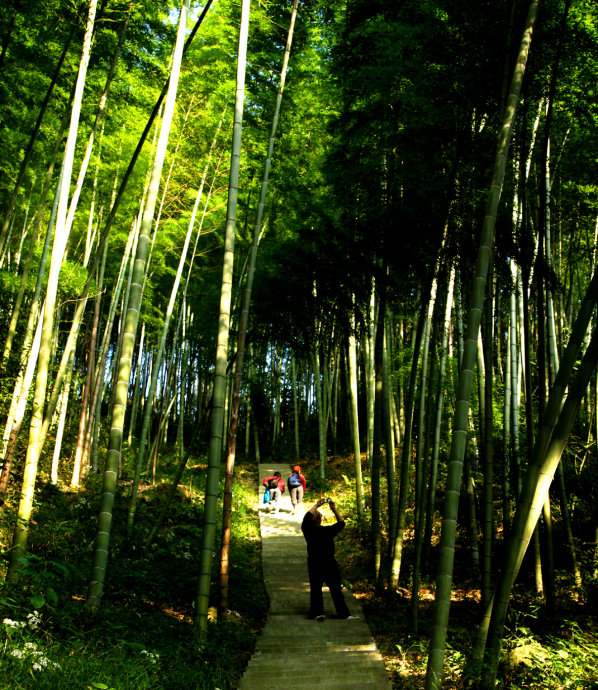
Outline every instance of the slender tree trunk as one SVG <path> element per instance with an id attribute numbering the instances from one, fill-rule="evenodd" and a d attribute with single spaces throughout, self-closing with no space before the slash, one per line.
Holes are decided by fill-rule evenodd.
<path id="1" fill-rule="evenodd" d="M 395 589 L 398 585 L 401 568 L 407 505 L 407 496 L 408 492 L 411 460 L 414 405 L 419 356 L 424 330 L 427 312 L 427 300 L 421 308 L 414 340 L 413 354 L 405 414 L 405 431 L 403 435 L 403 443 L 401 455 L 401 466 L 398 503 L 397 526 L 396 534 L 389 536 L 393 541 L 393 558 L 391 567 L 390 588 Z"/>
<path id="2" fill-rule="evenodd" d="M 249 0 L 242 1 L 238 54 L 235 107 L 231 161 L 229 183 L 224 255 L 220 303 L 216 358 L 214 377 L 214 392 L 211 406 L 210 433 L 202 541 L 200 551 L 200 567 L 196 605 L 196 623 L 198 628 L 200 643 L 204 643 L 207 636 L 207 624 L 213 555 L 216 533 L 216 518 L 223 432 L 231 300 L 233 273 L 235 232 L 240 161 L 246 62 L 250 4 Z"/>
<path id="3" fill-rule="evenodd" d="M 376 324 L 374 328 L 376 339 L 373 353 L 375 362 L 374 370 L 375 382 L 375 410 L 373 436 L 373 452 L 371 458 L 371 531 L 372 539 L 374 572 L 377 588 L 381 590 L 382 580 L 382 551 L 380 481 L 380 476 L 382 461 L 382 453 L 381 448 L 382 434 L 383 396 L 382 363 L 383 328 Z M 379 312 L 384 313 L 383 303 Z"/>
<path id="4" fill-rule="evenodd" d="M 12 348 L 23 301 L 27 287 L 30 268 L 31 268 L 42 224 L 46 199 L 51 186 L 54 169 L 64 132 L 69 122 L 69 109 L 74 92 L 73 90 L 63 117 L 55 143 L 38 207 L 36 224 L 31 236 L 28 254 L 23 267 L 19 288 L 12 311 L 8 332 L 0 365 L 0 369 L 5 367 Z M 29 307 L 30 315 L 21 349 L 21 361 L 31 341 L 28 337 L 35 327 L 34 322 L 37 318 L 38 305 L 53 228 L 60 190 L 60 182 L 58 182 L 55 197 L 46 231 L 46 237 L 38 268 L 38 280 L 34 292 L 34 296 Z"/>
<path id="5" fill-rule="evenodd" d="M 481 314 L 484 300 L 487 274 L 493 249 L 495 221 L 503 183 L 514 118 L 517 107 L 534 25 L 538 11 L 538 0 L 532 0 L 529 11 L 508 98 L 503 125 L 500 132 L 494 170 L 481 237 L 470 304 L 465 345 L 461 366 L 453 435 L 443 516 L 436 595 L 436 605 L 429 651 L 426 678 L 426 690 L 440 689 L 448 624 L 459 496 L 467 433 L 468 413 L 473 382 L 473 372 Z"/>
<path id="6" fill-rule="evenodd" d="M 102 94 L 100 98 L 95 118 L 87 143 L 79 171 L 72 193 L 67 219 L 67 232 L 70 232 L 78 205 L 80 195 L 93 149 L 97 133 L 104 116 L 106 107 L 108 92 L 113 79 L 119 55 L 123 44 L 126 31 L 129 22 L 132 9 L 132 5 L 130 2 L 128 12 L 123 23 L 116 48 L 113 53 L 110 65 Z"/>
<path id="7" fill-rule="evenodd" d="M 372 463 L 374 428 L 375 386 L 375 351 L 377 302 L 375 285 L 373 281 L 370 299 L 370 306 L 368 316 L 368 327 L 367 332 L 364 336 L 365 374 L 367 420 L 366 429 L 367 453 L 368 463 L 371 471 Z"/>
<path id="8" fill-rule="evenodd" d="M 188 250 L 208 170 L 207 164 L 206 166 L 195 201 L 187 231 L 170 297 L 164 316 L 163 326 L 149 388 L 147 402 L 145 407 L 134 475 L 127 522 L 127 536 L 131 539 L 137 502 L 138 487 L 145 456 L 145 450 L 149 433 L 149 429 L 153 407 L 153 401 L 155 394 L 161 365 L 171 320 L 177 298 L 180 282 L 186 262 Z M 198 236 L 201 230 L 201 226 L 198 230 Z M 193 263 L 193 256 L 190 262 Z"/>
<path id="9" fill-rule="evenodd" d="M 470 545 L 473 570 L 476 574 L 480 574 L 480 567 L 476 505 L 474 472 L 476 468 L 476 458 L 480 455 L 479 447 L 482 441 L 476 437 L 474 420 L 474 416 L 470 407 L 470 426 L 471 432 L 469 440 L 468 449 L 466 449 L 464 467 L 464 484 L 466 499 L 467 522 L 470 540 Z"/>
<path id="10" fill-rule="evenodd" d="M 63 160 L 61 174 L 58 182 L 43 249 L 38 270 L 38 277 L 29 310 L 29 316 L 24 338 L 21 348 L 22 352 L 20 369 L 14 389 L 3 438 L 2 456 L 7 464 L 12 465 L 12 459 L 9 454 L 14 454 L 17 438 L 21 425 L 35 369 L 39 352 L 39 339 L 34 353 L 32 344 L 34 333 L 40 326 L 40 300 L 52 235 L 52 231 L 57 212 L 65 161 Z M 7 346 L 4 351 L 7 359 L 10 352 L 8 348 L 12 342 L 7 339 Z M 7 444 L 9 439 L 14 433 L 14 437 L 9 451 Z M 18 416 L 16 410 L 20 410 Z"/>
<path id="11" fill-rule="evenodd" d="M 293 418 L 294 438 L 295 460 L 299 462 L 300 456 L 300 435 L 299 412 L 299 408 L 297 396 L 297 372 L 295 355 L 293 353 L 292 358 L 292 384 L 293 406 Z M 247 423 L 249 426 L 250 417 L 248 408 L 247 419 Z"/>
<path id="12" fill-rule="evenodd" d="M 320 338 L 316 336 L 317 340 L 312 351 L 312 359 L 314 371 L 314 383 L 318 423 L 318 431 L 319 451 L 318 455 L 320 464 L 319 476 L 324 479 L 326 475 L 327 451 L 325 414 L 324 405 L 324 398 L 322 388 L 322 380 L 320 370 Z"/>
<path id="13" fill-rule="evenodd" d="M 27 395 L 19 394 L 16 398 L 14 410 L 11 406 L 11 415 L 8 420 L 7 427 L 9 431 L 6 441 L 3 456 L 2 474 L 0 476 L 0 495 L 2 507 L 4 504 L 4 499 L 7 494 L 11 471 L 16 450 L 18 436 L 24 415 L 27 402 Z M 42 327 L 42 320 L 40 319 L 38 323 L 27 366 L 23 374 L 23 379 L 20 385 L 22 389 L 28 391 L 32 383 L 38 356 L 41 339 Z"/>
<path id="14" fill-rule="evenodd" d="M 159 139 L 155 156 L 148 195 L 146 201 L 137 249 L 134 271 L 124 330 L 123 348 L 119 358 L 118 379 L 112 417 L 110 439 L 107 452 L 92 574 L 85 606 L 93 613 L 98 610 L 103 592 L 109 547 L 111 521 L 121 452 L 124 420 L 128 391 L 130 372 L 138 321 L 141 296 L 141 285 L 145 272 L 149 238 L 152 226 L 161 173 L 164 161 L 176 98 L 187 18 L 189 9 L 189 0 L 184 0 L 181 8 L 171 72 Z"/>
<path id="15" fill-rule="evenodd" d="M 78 486 L 81 479 L 87 472 L 89 456 L 89 443 L 91 436 L 93 413 L 94 376 L 96 367 L 96 345 L 100 315 L 101 297 L 103 288 L 104 274 L 108 246 L 106 242 L 97 279 L 97 292 L 94 302 L 93 318 L 89 341 L 87 366 L 88 370 L 82 399 L 79 430 L 72 479 L 72 486 Z"/>
<path id="16" fill-rule="evenodd" d="M 81 105 L 90 51 L 97 1 L 91 0 L 89 7 L 86 29 L 71 116 L 70 127 L 65 150 L 63 173 L 63 179 L 57 213 L 56 227 L 44 307 L 42 331 L 28 447 L 17 519 L 7 579 L 11 582 L 16 581 L 21 557 L 25 555 L 28 538 L 30 517 L 33 506 L 34 492 L 40 448 L 40 437 L 48 378 L 54 322 L 54 316 L 59 274 L 68 239 L 66 231 L 66 217 L 70 184 Z"/>
<path id="17" fill-rule="evenodd" d="M 565 388 L 562 384 L 565 377 L 555 384 L 546 409 L 546 431 L 539 435 L 525 481 L 513 529 L 513 537 L 510 541 L 504 569 L 499 580 L 490 622 L 486 650 L 486 660 L 485 687 L 494 687 L 503 628 L 511 590 L 543 506 L 547 500 L 549 489 L 580 406 L 581 400 L 595 371 L 598 358 L 598 331 L 594 331 L 591 341 L 575 376 L 569 387 L 569 392 L 559 415 Z M 570 374 L 571 370 L 567 365 L 566 369 Z M 554 429 L 550 435 L 550 425 Z"/>
<path id="18" fill-rule="evenodd" d="M 486 303 L 484 309 L 483 339 L 484 345 L 484 358 L 488 365 L 488 370 L 486 374 L 484 395 L 486 403 L 483 462 L 483 487 L 482 532 L 481 577 L 481 597 L 482 603 L 489 601 L 491 595 L 492 573 L 492 559 L 494 536 L 494 505 L 493 501 L 494 471 L 494 445 L 493 440 L 494 424 L 493 401 L 494 376 L 493 359 L 494 325 L 492 296 L 493 290 L 493 281 L 489 281 L 487 285 Z"/>
<path id="19" fill-rule="evenodd" d="M 81 459 L 86 425 L 88 420 L 90 391 L 94 368 L 93 363 L 90 359 L 92 355 L 92 347 L 95 344 L 90 340 L 87 346 L 87 361 L 85 365 L 87 369 L 87 374 L 83 383 L 81 391 L 81 405 L 75 454 L 71 479 L 71 487 L 78 487 L 80 482 L 81 472 Z"/>
<path id="20" fill-rule="evenodd" d="M 359 425 L 358 402 L 357 364 L 356 349 L 356 339 L 353 331 L 349 337 L 348 351 L 349 369 L 349 384 L 351 415 L 351 433 L 353 449 L 355 469 L 357 515 L 359 524 L 362 524 L 364 516 L 364 498 L 361 459 Z M 352 319 L 352 329 L 355 325 L 355 319 L 353 314 Z"/>
<path id="21" fill-rule="evenodd" d="M 437 280 L 434 276 L 428 306 L 422 341 L 422 356 L 421 377 L 418 416 L 418 432 L 415 461 L 415 493 L 414 516 L 414 558 L 412 582 L 411 613 L 411 622 L 412 629 L 415 635 L 418 627 L 419 588 L 424 527 L 424 498 L 427 494 L 426 487 L 426 470 L 427 464 L 424 459 L 424 449 L 426 445 L 426 432 L 428 425 L 426 421 L 429 417 L 429 405 L 433 402 L 428 395 L 429 385 L 428 381 L 430 368 L 429 356 L 433 315 L 436 302 Z"/>
<path id="22" fill-rule="evenodd" d="M 455 277 L 455 269 L 454 264 L 451 269 L 445 309 L 440 358 L 434 432 L 434 440 L 428 492 L 426 524 L 424 538 L 424 551 L 423 560 L 424 564 L 428 564 L 434 520 L 436 500 L 436 488 L 439 460 L 444 392 L 446 384 L 445 378 L 448 355 L 449 335 Z"/>
<path id="23" fill-rule="evenodd" d="M 182 348 L 180 362 L 180 387 L 178 417 L 177 438 L 177 446 L 180 463 L 184 457 L 184 425 L 185 417 L 186 387 L 187 367 L 189 346 L 187 336 L 187 326 L 189 318 L 189 311 L 187 306 L 186 295 L 183 293 L 182 304 L 183 319 L 182 324 Z"/>
<path id="24" fill-rule="evenodd" d="M 263 212 L 273 151 L 293 36 L 294 28 L 299 0 L 294 0 L 281 71 L 279 86 L 271 128 L 268 148 L 254 228 L 247 273 L 246 283 L 243 299 L 236 354 L 228 438 L 223 511 L 220 568 L 220 611 L 224 611 L 228 603 L 229 556 L 231 525 L 233 477 L 236 446 L 241 382 L 253 282 L 257 257 L 257 250 L 262 230 Z M 280 409 L 280 398 L 276 408 Z"/>
<path id="25" fill-rule="evenodd" d="M 383 331 L 381 349 L 382 404 L 382 420 L 386 459 L 387 498 L 388 514 L 388 528 L 390 535 L 396 531 L 396 514 L 397 510 L 395 476 L 395 452 L 394 431 L 392 421 L 392 408 L 391 404 L 392 386 L 392 375 L 389 361 L 392 356 L 389 352 L 390 342 L 390 327 L 389 320 L 384 313 L 381 318 L 383 319 L 382 327 Z M 389 539 L 389 552 L 391 544 Z"/>
<path id="26" fill-rule="evenodd" d="M 137 415 L 141 393 L 142 365 L 144 352 L 145 330 L 146 324 L 143 322 L 138 350 L 137 362 L 135 372 L 135 378 L 133 400 L 131 411 L 131 415 L 129 423 L 128 443 L 129 447 L 132 445 L 133 436 L 136 435 Z"/>
<path id="27" fill-rule="evenodd" d="M 55 443 L 51 469 L 51 481 L 55 486 L 58 482 L 58 470 L 63 436 L 68 410 L 68 404 L 71 386 L 73 369 L 74 350 L 71 350 L 71 355 L 67 367 L 67 373 L 58 404 L 56 408 L 56 417 L 58 417 L 57 428 L 55 434 Z"/>

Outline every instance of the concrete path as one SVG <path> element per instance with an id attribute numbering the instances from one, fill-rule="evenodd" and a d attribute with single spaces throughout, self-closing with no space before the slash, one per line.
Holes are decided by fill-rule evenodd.
<path id="1" fill-rule="evenodd" d="M 309 592 L 305 541 L 301 532 L 301 522 L 306 508 L 311 507 L 311 502 L 295 515 L 291 515 L 291 502 L 286 488 L 278 515 L 270 514 L 262 502 L 263 491 L 260 487 L 259 502 L 264 580 L 270 603 L 268 618 L 247 669 L 240 683 L 240 690 L 307 690 L 315 687 L 338 690 L 345 690 L 375 688 L 390 690 L 391 686 L 385 668 L 358 603 L 349 591 L 344 590 L 345 598 L 352 615 L 360 617 L 355 620 L 337 620 L 328 590 L 324 590 L 326 621 L 308 620 Z M 287 464 L 260 464 L 260 482 L 275 471 L 280 471 L 285 483 L 291 471 Z"/>

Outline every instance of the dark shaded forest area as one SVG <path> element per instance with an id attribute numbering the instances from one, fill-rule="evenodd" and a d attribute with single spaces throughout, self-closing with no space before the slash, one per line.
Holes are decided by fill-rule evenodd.
<path id="1" fill-rule="evenodd" d="M 260 1 L 3 0 L 0 5 L 0 417 L 3 429 L 0 491 L 2 654 L 1 688 L 236 688 L 269 605 L 261 579 L 257 501 L 259 461 L 300 462 L 308 474 L 308 501 L 333 492 L 349 521 L 339 555 L 397 688 L 597 688 L 598 644 L 598 357 L 596 252 L 598 240 L 598 7 L 593 0 L 310 0 Z"/>

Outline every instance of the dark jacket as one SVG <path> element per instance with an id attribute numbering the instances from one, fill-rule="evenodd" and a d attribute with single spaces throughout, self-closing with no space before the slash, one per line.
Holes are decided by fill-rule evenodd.
<path id="1" fill-rule="evenodd" d="M 341 520 L 334 524 L 322 526 L 317 524 L 312 513 L 308 511 L 305 515 L 302 524 L 302 531 L 306 540 L 307 544 L 308 559 L 312 559 L 324 562 L 335 560 L 335 550 L 334 539 L 339 532 L 344 528 L 345 522 Z"/>

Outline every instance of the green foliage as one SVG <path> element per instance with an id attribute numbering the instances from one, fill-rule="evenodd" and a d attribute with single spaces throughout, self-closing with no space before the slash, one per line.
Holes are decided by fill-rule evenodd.
<path id="1" fill-rule="evenodd" d="M 587 690 L 596 688 L 595 669 L 598 662 L 597 632 L 594 626 L 582 630 L 578 622 L 563 620 L 555 633 L 551 632 L 545 636 L 528 636 L 526 640 L 507 638 L 504 654 L 501 684 L 517 690 L 541 685 L 546 688 L 583 688 Z"/>
<path id="2" fill-rule="evenodd" d="M 249 338 L 253 346 L 251 404 L 264 456 L 290 461 L 295 452 L 290 438 L 292 403 L 288 379 L 282 394 L 284 433 L 276 446 L 269 441 L 273 406 L 272 347 L 279 346 L 284 364 L 310 357 L 318 338 L 330 363 L 336 346 L 341 360 L 338 410 L 344 409 L 343 352 L 356 299 L 358 339 L 363 335 L 372 279 L 386 288 L 387 310 L 401 334 L 393 363 L 394 389 L 405 400 L 412 357 L 411 336 L 445 228 L 448 236 L 442 259 L 458 262 L 463 312 L 500 116 L 509 31 L 514 46 L 526 7 L 516 3 L 512 23 L 509 3 L 417 0 L 301 3 L 275 147 L 255 282 Z M 122 487 L 116 498 L 105 608 L 93 626 L 81 613 L 88 578 L 101 478 L 89 476 L 84 490 L 75 493 L 46 485 L 52 452 L 43 454 L 29 553 L 21 562 L 21 582 L 14 592 L 2 591 L 0 605 L 19 625 L 9 628 L 0 685 L 91 688 L 232 687 L 249 652 L 265 610 L 251 468 L 240 467 L 233 503 L 230 612 L 211 625 L 207 646 L 200 652 L 192 641 L 192 615 L 205 469 L 200 463 L 184 475 L 191 497 L 172 506 L 151 550 L 143 554 L 139 545 L 161 509 L 160 487 L 143 486 L 134 541 L 128 544 L 122 535 L 132 465 L 124 448 Z M 199 183 L 221 120 L 203 194 L 211 191 L 189 282 L 187 305 L 190 309 L 186 439 L 203 422 L 212 383 L 240 5 L 216 1 L 185 58 L 162 188 L 160 214 L 141 309 L 149 349 L 154 348 Z M 81 159 L 123 20 L 130 8 L 131 19 L 110 92 L 101 141 L 96 142 L 61 276 L 61 305 L 52 363 L 59 360 L 74 302 L 86 278 L 82 257 L 89 227 L 99 230 L 166 77 L 180 2 L 142 0 L 133 4 L 108 2 L 98 19 L 84 97 L 75 168 Z M 45 231 L 62 153 L 61 146 L 45 206 L 38 208 L 42 186 L 78 69 L 86 3 L 48 1 L 1 4 L 0 33 L 6 52 L 0 73 L 1 205 L 5 208 L 59 56 L 71 40 L 19 193 L 7 258 L 0 273 L 0 332 L 3 341 L 20 278 L 14 259 L 22 237 L 38 216 Z M 573 0 L 567 22 L 552 124 L 553 171 L 554 267 L 537 264 L 559 302 L 559 341 L 567 342 L 572 317 L 593 266 L 596 216 L 598 24 L 595 3 Z M 237 226 L 234 331 L 291 5 L 260 1 L 252 10 Z M 426 649 L 423 640 L 409 635 L 402 592 L 378 598 L 371 575 L 369 530 L 354 520 L 352 469 L 332 460 L 322 481 L 315 461 L 307 478 L 312 495 L 334 495 L 348 518 L 347 539 L 339 545 L 351 587 L 365 597 L 368 615 L 403 688 L 424 671 Z M 540 118 L 525 189 L 514 165 L 506 182 L 497 228 L 495 381 L 493 401 L 496 481 L 507 476 L 503 443 L 505 332 L 511 289 L 507 258 L 526 266 L 525 232 L 538 231 L 544 119 Z M 581 660 L 585 650 L 595 669 L 595 621 L 539 630 L 540 612 L 527 602 L 511 612 L 506 651 L 537 643 L 542 655 L 530 666 L 503 667 L 503 682 L 511 687 L 591 685 Z M 576 540 L 589 598 L 595 583 L 585 576 L 595 572 L 596 456 L 589 405 L 577 421 L 564 465 Z M 564 2 L 546 0 L 534 42 L 513 148 L 519 161 L 527 157 L 536 114 L 551 80 Z M 152 157 L 153 129 L 132 175 L 110 234 L 100 316 L 101 336 L 127 236 L 137 218 Z M 76 352 L 73 391 L 58 475 L 69 478 L 89 343 L 82 337 Z M 471 638 L 472 607 L 459 601 L 445 667 L 458 688 Z M 10 365 L 2 374 L 0 410 L 6 416 L 41 245 L 39 241 Z M 459 334 L 454 327 L 438 476 L 445 479 Z M 19 446 L 3 517 L 2 548 L 8 551 L 25 449 Z M 316 442 L 315 410 L 306 404 L 301 414 L 302 452 Z M 528 204 L 523 230 L 516 228 L 511 213 L 516 187 Z M 159 455 L 158 481 L 171 477 L 177 456 L 169 447 Z M 535 316 L 530 319 L 533 397 L 537 374 Z M 537 417 L 535 396 L 531 420 L 520 419 L 521 443 Z M 429 604 L 423 603 L 422 630 L 429 626 Z M 179 355 L 178 345 L 169 337 L 167 355 Z M 116 333 L 111 333 L 109 362 L 116 351 Z M 475 392 L 472 419 L 476 423 L 480 401 Z M 41 624 L 33 630 L 27 617 L 40 616 Z"/>
<path id="3" fill-rule="evenodd" d="M 93 621 L 83 609 L 98 500 L 95 491 L 67 492 L 57 487 L 41 486 L 36 504 L 36 529 L 29 544 L 34 551 L 22 559 L 19 584 L 13 590 L 0 590 L 0 617 L 5 644 L 0 654 L 0 687 L 37 687 L 57 690 L 66 687 L 158 690 L 166 687 L 176 689 L 216 687 L 233 690 L 254 647 L 256 631 L 263 622 L 268 605 L 261 579 L 261 556 L 258 519 L 255 510 L 255 481 L 253 468 L 240 466 L 237 472 L 233 500 L 229 609 L 221 620 L 210 623 L 207 643 L 201 650 L 196 646 L 193 613 L 198 567 L 197 548 L 200 538 L 202 503 L 199 487 L 203 470 L 189 469 L 182 478 L 186 486 L 195 485 L 190 491 L 190 499 L 174 504 L 152 550 L 142 555 L 135 544 L 125 544 L 123 525 L 114 529 L 109 581 L 101 610 Z M 157 507 L 150 499 L 138 510 L 138 535 L 142 536 L 154 523 Z M 115 513 L 121 515 L 127 504 L 125 497 L 117 495 Z M 72 548 L 76 545 L 89 544 L 86 548 Z M 219 566 L 215 558 L 215 577 Z"/>
<path id="4" fill-rule="evenodd" d="M 310 488 L 316 495 L 321 495 L 325 496 L 328 495 L 332 487 L 329 477 L 322 478 L 317 470 L 310 474 L 309 484 Z"/>
<path id="5" fill-rule="evenodd" d="M 61 564 L 51 560 L 46 562 L 41 558 L 32 554 L 28 554 L 19 560 L 18 576 L 27 580 L 29 593 L 28 601 L 32 609 L 40 609 L 47 604 L 51 609 L 58 604 L 58 596 L 55 589 L 56 583 L 61 582 L 68 573 L 68 569 Z"/>

